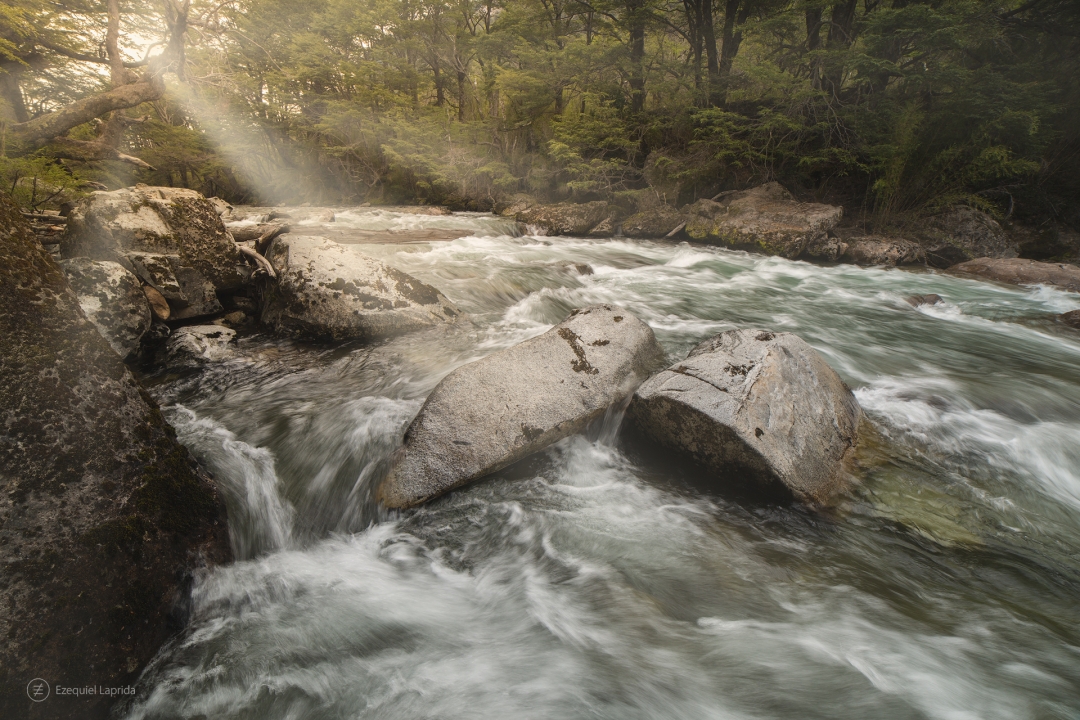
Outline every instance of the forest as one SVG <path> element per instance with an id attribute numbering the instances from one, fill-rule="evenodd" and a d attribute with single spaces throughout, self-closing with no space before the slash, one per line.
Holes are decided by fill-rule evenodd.
<path id="1" fill-rule="evenodd" d="M 631 199 L 645 192 L 676 206 L 729 189 L 775 179 L 802 198 L 835 202 L 874 226 L 901 223 L 961 202 L 995 214 L 1080 226 L 1080 6 L 1071 0 L 227 0 L 11 0 L 0 7 L 0 180 L 22 205 L 40 210 L 83 192 L 138 183 L 189 187 L 236 203 L 441 204 L 456 209 L 489 210 L 519 192 L 555 200 Z"/>

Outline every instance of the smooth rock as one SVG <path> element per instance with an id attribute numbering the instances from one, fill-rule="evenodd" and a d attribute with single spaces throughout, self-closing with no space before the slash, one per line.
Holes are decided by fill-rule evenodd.
<path id="1" fill-rule="evenodd" d="M 614 224 L 620 216 L 621 212 L 618 208 L 603 201 L 595 201 L 584 203 L 562 203 L 546 205 L 532 205 L 516 213 L 515 217 L 518 221 L 537 228 L 549 235 L 562 235 L 584 237 L 607 220 L 611 225 L 611 230 L 614 231 Z"/>
<path id="2" fill-rule="evenodd" d="M 911 295 L 905 299 L 909 304 L 915 307 L 922 305 L 934 305 L 943 303 L 945 301 L 938 294 L 929 294 Z"/>
<path id="3" fill-rule="evenodd" d="M 1058 315 L 1057 320 L 1073 328 L 1080 329 L 1080 310 L 1074 310 Z"/>
<path id="4" fill-rule="evenodd" d="M 1018 254 L 1015 242 L 1009 238 L 999 223 L 982 211 L 966 206 L 956 206 L 945 212 L 928 218 L 923 229 L 918 233 L 920 242 L 925 251 L 927 263 L 934 267 L 945 268 L 964 261 L 983 257 L 996 258 L 1015 258 Z"/>
<path id="5" fill-rule="evenodd" d="M 224 507 L 215 485 L 176 438 L 157 407 L 84 314 L 59 265 L 41 249 L 6 194 L 0 192 L 0 638 L 0 718 L 106 718 L 118 698 L 106 695 L 52 696 L 38 705 L 27 698 L 27 682 L 37 677 L 72 687 L 117 688 L 133 685 L 164 642 L 182 628 L 190 585 L 206 567 L 231 560 Z"/>
<path id="6" fill-rule="evenodd" d="M 790 258 L 797 258 L 813 243 L 827 236 L 828 231 L 837 225 L 842 216 L 842 207 L 798 202 L 778 183 L 773 182 L 748 190 L 725 193 L 719 200 L 700 200 L 682 210 L 689 218 L 684 232 L 692 239 L 743 249 L 750 249 Z"/>
<path id="7" fill-rule="evenodd" d="M 286 234 L 276 237 L 266 255 L 278 272 L 278 281 L 265 286 L 261 321 L 283 333 L 299 337 L 341 340 L 385 337 L 444 322 L 453 322 L 461 312 L 438 290 L 386 264 L 357 252 L 354 247 L 341 245 L 321 237 Z"/>
<path id="8" fill-rule="evenodd" d="M 767 486 L 782 486 L 800 500 L 823 504 L 843 486 L 843 463 L 856 444 L 860 409 L 851 391 L 815 350 L 794 334 L 755 330 L 732 330 L 716 336 L 696 346 L 684 360 L 650 378 L 635 393 L 627 414 L 642 432 L 668 448 L 686 453 L 691 459 L 720 476 Z"/>
<path id="9" fill-rule="evenodd" d="M 981 258 L 953 265 L 948 271 L 976 276 L 986 279 L 1017 285 L 1043 284 L 1074 292 L 1080 292 L 1080 266 L 1063 263 L 1048 263 L 1017 258 Z"/>
<path id="10" fill-rule="evenodd" d="M 626 311 L 609 305 L 595 305 L 578 310 L 545 334 L 456 369 L 439 383 L 409 427 L 391 473 L 379 488 L 379 499 L 390 508 L 410 508 L 509 465 L 585 428 L 614 404 L 627 397 L 650 372 L 663 363 L 663 354 L 650 327 Z"/>
<path id="11" fill-rule="evenodd" d="M 864 266 L 891 266 L 925 264 L 926 256 L 922 246 L 915 242 L 901 238 L 877 236 L 864 236 L 847 239 L 847 249 L 842 253 L 841 260 Z"/>
<path id="12" fill-rule="evenodd" d="M 151 325 L 151 310 L 138 278 L 118 263 L 107 261 L 95 261 L 84 257 L 62 261 L 61 265 L 69 283 L 76 294 L 82 311 L 118 356 L 125 358 L 138 348 L 141 339 Z"/>
<path id="13" fill-rule="evenodd" d="M 206 199 L 214 208 L 218 215 L 224 218 L 231 216 L 233 212 L 234 208 L 229 202 L 217 197 L 211 197 Z"/>
<path id="14" fill-rule="evenodd" d="M 219 312 L 221 308 L 215 293 L 236 289 L 249 280 L 252 271 L 244 262 L 214 205 L 200 194 L 191 190 L 137 185 L 131 188 L 108 192 L 95 192 L 79 202 L 70 214 L 61 245 L 62 256 L 66 258 L 85 256 L 92 259 L 116 261 L 128 267 L 145 282 L 159 291 L 170 303 L 173 319 L 181 319 Z"/>

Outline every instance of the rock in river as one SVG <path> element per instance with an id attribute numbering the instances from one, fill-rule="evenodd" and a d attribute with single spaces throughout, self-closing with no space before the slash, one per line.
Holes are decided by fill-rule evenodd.
<path id="1" fill-rule="evenodd" d="M 27 696 L 27 683 L 35 677 L 74 687 L 120 687 L 132 685 L 164 641 L 181 627 L 189 586 L 200 567 L 230 559 L 223 504 L 213 482 L 179 443 L 157 407 L 83 313 L 59 266 L 39 245 L 6 194 L 0 192 L 0 638 L 0 718 L 105 718 L 115 697 L 104 695 L 69 697 L 55 695 L 37 705 Z"/>
<path id="2" fill-rule="evenodd" d="M 286 235 L 276 237 L 266 255 L 278 272 L 278 281 L 266 285 L 262 321 L 281 332 L 299 337 L 339 340 L 350 339 L 370 339 L 389 336 L 457 319 L 461 312 L 438 290 L 386 264 L 357 252 L 354 247 L 341 245 L 323 237 Z"/>
<path id="3" fill-rule="evenodd" d="M 130 188 L 108 192 L 95 192 L 78 203 L 71 213 L 61 244 L 64 259 L 79 257 L 119 262 L 163 295 L 171 306 L 171 319 L 178 320 L 219 312 L 222 308 L 215 293 L 236 289 L 248 280 L 250 273 L 214 205 L 196 191 L 183 189 L 137 185 Z"/>
<path id="4" fill-rule="evenodd" d="M 668 448 L 685 453 L 707 469 L 737 481 L 748 480 L 768 486 L 781 485 L 800 500 L 822 504 L 842 486 L 842 463 L 856 445 L 860 409 L 851 391 L 815 350 L 794 334 L 754 330 L 730 330 L 695 346 L 684 361 L 678 362 L 648 380 L 635 392 L 628 413 L 641 431 Z"/>
<path id="5" fill-rule="evenodd" d="M 745 249 L 751 249 L 788 258 L 797 258 L 813 243 L 825 237 L 828 231 L 837 225 L 842 216 L 842 207 L 811 203 L 799 203 L 778 183 L 772 182 L 749 190 L 724 193 L 715 200 L 700 200 L 682 210 L 689 218 L 684 231 L 690 238 Z"/>
<path id="6" fill-rule="evenodd" d="M 650 327 L 624 310 L 608 305 L 595 305 L 575 311 L 562 323 L 540 336 L 454 370 L 434 389 L 407 431 L 393 468 L 379 490 L 380 501 L 391 508 L 404 508 L 417 505 L 509 465 L 579 431 L 633 391 L 664 358 Z"/>
<path id="7" fill-rule="evenodd" d="M 1075 292 L 1080 292 L 1080 267 L 1066 263 L 1049 263 L 1017 258 L 988 258 L 984 257 L 954 265 L 948 269 L 952 272 L 974 275 L 983 278 L 1017 285 L 1044 284 Z"/>
<path id="8" fill-rule="evenodd" d="M 150 327 L 151 319 L 150 305 L 139 281 L 134 275 L 118 263 L 107 261 L 93 261 L 86 257 L 62 261 L 61 265 L 70 285 L 78 297 L 80 305 L 85 315 L 122 359 L 138 348 L 141 338 Z"/>
<path id="9" fill-rule="evenodd" d="M 562 203 L 546 205 L 532 205 L 524 208 L 515 213 L 515 217 L 519 222 L 538 227 L 549 235 L 587 236 L 600 226 L 606 223 L 612 231 L 621 214 L 620 209 L 601 200 L 583 203 Z"/>
<path id="10" fill-rule="evenodd" d="M 924 228 L 918 233 L 921 245 L 924 249 L 927 263 L 934 267 L 943 268 L 968 260 L 985 257 L 994 258 L 1014 258 L 1018 255 L 1016 243 L 1010 239 L 998 222 L 984 212 L 968 206 L 960 205 L 927 219 Z"/>

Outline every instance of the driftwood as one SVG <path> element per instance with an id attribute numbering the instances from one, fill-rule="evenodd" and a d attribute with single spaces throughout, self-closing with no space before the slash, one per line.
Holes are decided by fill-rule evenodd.
<path id="1" fill-rule="evenodd" d="M 271 263 L 264 257 L 253 249 L 244 245 L 237 243 L 237 248 L 244 256 L 253 260 L 258 266 L 262 270 L 271 278 L 276 279 L 277 275 Z"/>
<path id="2" fill-rule="evenodd" d="M 679 225 L 668 233 L 664 238 L 669 238 L 673 237 L 684 229 L 688 222 L 685 221 Z"/>

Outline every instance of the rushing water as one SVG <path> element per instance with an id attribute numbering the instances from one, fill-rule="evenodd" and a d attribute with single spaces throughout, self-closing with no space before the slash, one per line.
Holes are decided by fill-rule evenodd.
<path id="1" fill-rule="evenodd" d="M 314 347 L 253 335 L 241 338 L 238 356 L 197 375 L 159 379 L 153 387 L 184 442 L 213 470 L 227 494 L 237 563 L 214 571 L 196 585 L 191 628 L 165 649 L 143 678 L 131 718 L 612 718 L 943 718 L 1080 718 L 1080 334 L 1052 322 L 1049 315 L 1080 307 L 1080 296 L 1042 288 L 1011 288 L 929 272 L 821 266 L 686 244 L 513 236 L 507 222 L 486 216 L 427 217 L 358 209 L 339 213 L 333 226 L 302 220 L 305 232 L 332 231 L 339 242 L 364 229 L 450 228 L 473 233 L 456 241 L 356 246 L 442 289 L 472 321 L 371 346 Z M 620 304 L 650 324 L 673 362 L 700 340 L 728 328 L 757 327 L 795 332 L 815 346 L 852 387 L 868 416 L 859 453 L 859 483 L 825 514 L 712 492 L 704 478 L 620 439 L 617 419 L 416 511 L 390 516 L 376 506 L 371 494 L 404 429 L 434 385 L 451 369 L 544 331 L 574 308 L 597 302 Z M 941 294 L 944 305 L 912 308 L 907 294 Z"/>

